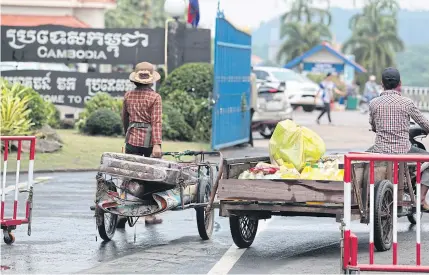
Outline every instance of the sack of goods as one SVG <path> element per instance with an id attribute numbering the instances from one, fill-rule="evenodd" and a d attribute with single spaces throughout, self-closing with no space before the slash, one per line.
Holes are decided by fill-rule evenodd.
<path id="1" fill-rule="evenodd" d="M 344 173 L 344 155 L 337 155 L 323 156 L 326 151 L 325 143 L 320 136 L 308 128 L 300 126 L 290 120 L 286 120 L 277 124 L 277 126 L 270 140 L 269 149 L 271 164 L 265 163 L 258 163 L 255 167 L 248 170 L 239 175 L 239 179 L 275 179 L 306 180 L 333 181 L 343 181 Z"/>
<path id="2" fill-rule="evenodd" d="M 269 147 L 271 162 L 280 166 L 286 163 L 292 164 L 298 171 L 302 170 L 306 162 L 316 163 L 324 154 L 326 150 L 325 144 L 321 137 L 311 130 L 305 127 L 300 126 L 290 120 L 286 120 L 277 124 L 276 128 L 270 140 Z"/>

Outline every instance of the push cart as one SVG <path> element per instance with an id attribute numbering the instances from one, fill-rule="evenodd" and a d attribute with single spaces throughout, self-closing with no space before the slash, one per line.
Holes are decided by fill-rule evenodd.
<path id="1" fill-rule="evenodd" d="M 214 218 L 214 200 L 223 169 L 223 158 L 220 152 L 187 151 L 183 152 L 172 152 L 164 153 L 163 156 L 172 156 L 175 161 L 168 161 L 163 159 L 147 158 L 139 156 L 126 154 L 108 153 L 103 154 L 99 171 L 96 177 L 97 181 L 97 186 L 95 206 L 91 208 L 95 211 L 96 223 L 99 235 L 103 240 L 108 241 L 112 239 L 117 227 L 124 227 L 126 222 L 131 227 L 135 226 L 139 218 L 144 216 L 158 214 L 168 210 L 183 210 L 193 208 L 196 212 L 196 217 L 199 235 L 204 240 L 209 240 L 213 232 Z M 217 157 L 219 162 L 212 162 L 213 157 Z"/>
<path id="2" fill-rule="evenodd" d="M 258 229 L 258 223 L 260 219 L 268 219 L 274 216 L 295 216 L 328 217 L 336 218 L 337 223 L 343 219 L 345 192 L 343 181 L 291 180 L 237 179 L 240 174 L 260 162 L 270 162 L 269 157 L 251 157 L 247 158 L 224 159 L 223 171 L 224 176 L 219 185 L 218 198 L 220 202 L 220 216 L 229 217 L 231 234 L 234 242 L 239 248 L 247 248 L 253 243 Z M 416 224 L 416 209 L 414 165 L 400 162 L 395 173 L 392 162 L 375 162 L 375 171 L 371 179 L 368 175 L 370 166 L 368 162 L 352 163 L 351 172 L 347 167 L 345 173 L 352 173 L 351 192 L 351 219 L 368 224 L 370 220 L 370 188 L 374 187 L 374 244 L 377 250 L 382 251 L 388 250 L 392 245 L 392 231 L 393 203 L 393 174 L 399 182 L 397 217 L 406 216 L 412 224 Z"/>
<path id="3" fill-rule="evenodd" d="M 1 145 L 1 149 L 3 156 L 3 166 L 1 194 L 0 224 L 4 235 L 3 239 L 6 244 L 10 245 L 15 242 L 15 237 L 13 231 L 17 226 L 25 224 L 28 225 L 27 233 L 29 237 L 31 234 L 32 213 L 33 207 L 33 173 L 36 148 L 36 136 L 0 136 Z M 15 181 L 14 185 L 7 186 L 7 178 L 8 158 L 10 152 L 9 149 L 15 146 L 17 151 L 16 158 L 16 166 Z M 19 191 L 20 183 L 20 176 L 22 152 L 24 147 L 29 150 L 28 174 L 27 183 L 25 189 Z M 13 211 L 11 216 L 9 218 L 5 210 L 8 203 L 6 201 L 6 194 L 9 187 L 14 187 Z M 29 193 L 25 203 L 25 216 L 18 217 L 18 195 L 23 192 Z M 11 202 L 9 208 L 12 209 Z"/>

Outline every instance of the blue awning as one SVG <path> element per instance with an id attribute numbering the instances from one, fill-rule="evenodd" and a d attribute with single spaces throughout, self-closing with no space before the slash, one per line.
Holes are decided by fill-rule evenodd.
<path id="1" fill-rule="evenodd" d="M 368 71 L 360 65 L 353 61 L 347 58 L 345 55 L 331 47 L 328 43 L 324 42 L 323 43 L 313 48 L 302 55 L 298 57 L 295 58 L 285 65 L 284 68 L 286 68 L 290 69 L 295 67 L 301 63 L 307 58 L 322 50 L 327 50 L 328 52 L 342 60 L 345 64 L 352 66 L 358 73 L 365 73 Z"/>

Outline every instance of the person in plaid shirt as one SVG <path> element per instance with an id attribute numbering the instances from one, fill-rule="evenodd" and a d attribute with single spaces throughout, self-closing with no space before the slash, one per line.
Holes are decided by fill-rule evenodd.
<path id="1" fill-rule="evenodd" d="M 369 117 L 369 122 L 373 130 L 376 134 L 375 145 L 368 150 L 370 152 L 388 154 L 429 154 L 427 151 L 411 145 L 409 138 L 410 117 L 427 132 L 429 132 L 429 121 L 418 109 L 411 99 L 401 96 L 401 81 L 399 71 L 394 68 L 386 68 L 382 74 L 382 85 L 384 90 L 379 97 L 372 100 L 369 105 L 370 116 Z M 422 193 L 422 210 L 429 211 L 429 205 L 426 201 L 426 196 L 429 189 L 429 172 L 426 165 L 422 165 L 422 176 L 421 181 L 422 185 L 421 189 Z"/>
<path id="2" fill-rule="evenodd" d="M 162 103 L 161 96 L 152 89 L 152 85 L 160 79 L 160 74 L 154 70 L 154 66 L 147 62 L 143 62 L 136 65 L 134 71 L 130 74 L 129 78 L 136 86 L 135 90 L 126 92 L 124 99 L 122 116 L 124 129 L 126 136 L 126 140 L 125 153 L 157 158 L 162 156 L 161 146 L 162 140 Z M 145 220 L 146 224 L 154 224 L 161 223 L 163 219 L 160 219 L 155 216 L 147 216 Z"/>

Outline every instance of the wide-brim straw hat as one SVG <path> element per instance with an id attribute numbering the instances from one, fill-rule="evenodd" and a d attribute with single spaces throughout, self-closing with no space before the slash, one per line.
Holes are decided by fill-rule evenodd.
<path id="1" fill-rule="evenodd" d="M 146 84 L 152 84 L 158 81 L 161 77 L 159 73 L 154 69 L 154 65 L 148 62 L 141 62 L 136 65 L 134 71 L 130 74 L 129 79 L 130 80 L 137 83 Z"/>

